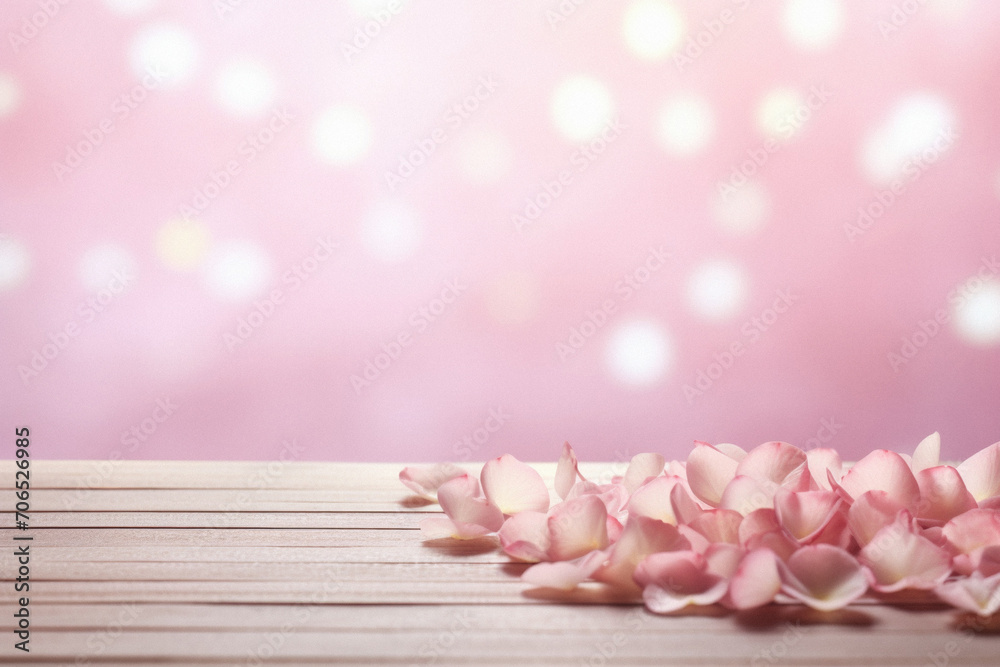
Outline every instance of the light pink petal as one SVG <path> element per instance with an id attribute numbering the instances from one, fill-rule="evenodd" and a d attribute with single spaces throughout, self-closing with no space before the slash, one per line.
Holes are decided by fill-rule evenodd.
<path id="1" fill-rule="evenodd" d="M 950 466 L 935 466 L 922 469 L 916 476 L 921 496 L 916 517 L 924 520 L 928 523 L 940 525 L 965 512 L 978 507 L 976 500 L 966 487 L 958 471 Z"/>
<path id="2" fill-rule="evenodd" d="M 697 442 L 695 447 L 689 455 L 687 461 L 686 470 L 688 482 L 692 491 L 696 497 L 712 507 L 718 507 L 727 484 L 732 480 L 736 473 L 738 463 L 734 460 L 711 445 Z"/>
<path id="3" fill-rule="evenodd" d="M 721 542 L 710 545 L 703 555 L 706 561 L 708 572 L 721 578 L 728 579 L 733 576 L 744 554 L 743 550 L 737 545 Z"/>
<path id="4" fill-rule="evenodd" d="M 802 450 L 788 443 L 775 441 L 762 444 L 752 449 L 739 464 L 735 474 L 751 477 L 761 483 L 798 489 L 798 485 L 803 481 L 803 473 L 807 474 L 807 456 Z M 808 485 L 808 476 L 804 481 Z"/>
<path id="5" fill-rule="evenodd" d="M 812 486 L 818 489 L 833 490 L 829 479 L 831 475 L 838 483 L 842 476 L 842 464 L 840 456 L 835 450 L 827 448 L 817 448 L 807 452 L 807 465 L 812 482 Z"/>
<path id="6" fill-rule="evenodd" d="M 568 442 L 565 442 L 559 459 L 557 465 L 554 481 L 554 486 L 556 491 L 560 498 L 565 499 L 570 492 L 577 480 L 583 478 L 578 469 L 578 460 L 573 449 Z"/>
<path id="7" fill-rule="evenodd" d="M 483 466 L 481 473 L 482 486 L 487 498 L 505 514 L 510 515 L 527 510 L 546 512 L 549 507 L 549 493 L 539 473 L 530 466 L 520 461 L 511 455 L 507 454 L 489 461 Z"/>
<path id="8" fill-rule="evenodd" d="M 472 539 L 484 536 L 492 532 L 483 526 L 473 523 L 457 522 L 443 516 L 434 516 L 423 519 L 419 525 L 423 540 L 431 540 L 447 538 L 462 539 Z"/>
<path id="9" fill-rule="evenodd" d="M 783 530 L 776 530 L 755 535 L 750 537 L 742 547 L 746 550 L 753 550 L 763 548 L 770 549 L 781 561 L 787 561 L 801 546 Z"/>
<path id="10" fill-rule="evenodd" d="M 467 474 L 448 481 L 441 485 L 438 490 L 438 501 L 447 516 L 457 523 L 466 524 L 477 524 L 486 528 L 488 532 L 499 530 L 503 523 L 504 517 L 498 508 L 482 497 L 478 481 Z"/>
<path id="11" fill-rule="evenodd" d="M 671 501 L 671 490 L 681 482 L 676 478 L 663 476 L 654 479 L 638 488 L 631 496 L 627 505 L 629 514 L 648 517 L 676 525 L 677 521 Z"/>
<path id="12" fill-rule="evenodd" d="M 688 523 L 696 518 L 704 511 L 691 496 L 685 486 L 677 483 L 671 491 L 670 496 L 671 508 L 678 524 Z"/>
<path id="13" fill-rule="evenodd" d="M 703 605 L 712 604 L 720 600 L 725 594 L 727 587 L 726 579 L 710 572 L 706 559 L 699 554 L 689 551 L 655 553 L 648 556 L 635 569 L 635 581 L 643 590 L 643 598 L 648 609 L 656 613 L 669 613 L 691 605 Z"/>
<path id="14" fill-rule="evenodd" d="M 1000 441 L 974 454 L 956 468 L 963 479 L 967 488 L 979 503 L 994 497 L 1000 495 Z"/>
<path id="15" fill-rule="evenodd" d="M 901 510 L 906 509 L 903 505 L 890 497 L 887 491 L 874 490 L 866 492 L 856 499 L 849 509 L 848 516 L 848 523 L 851 533 L 860 546 L 866 545 L 882 527 L 894 521 Z"/>
<path id="16" fill-rule="evenodd" d="M 985 548 L 996 546 L 1000 546 L 1000 510 L 974 509 L 957 516 L 943 526 L 942 533 L 946 546 L 954 557 L 953 569 L 962 574 L 969 574 L 978 567 Z"/>
<path id="17" fill-rule="evenodd" d="M 939 432 L 935 432 L 922 440 L 917 446 L 912 456 L 911 467 L 914 473 L 916 474 L 925 469 L 934 467 L 939 465 L 941 442 Z"/>
<path id="18" fill-rule="evenodd" d="M 989 616 L 1000 610 L 1000 574 L 995 574 L 989 577 L 984 577 L 978 572 L 973 572 L 970 576 L 944 582 L 935 589 L 935 594 L 941 599 L 957 608 L 969 611 L 984 616 Z"/>
<path id="19" fill-rule="evenodd" d="M 814 491 L 794 492 L 779 488 L 774 497 L 774 507 L 778 521 L 795 539 L 802 543 L 808 543 L 826 527 L 836 513 L 842 502 L 838 494 L 832 491 L 818 490 Z"/>
<path id="20" fill-rule="evenodd" d="M 728 606 L 737 609 L 747 609 L 759 607 L 772 602 L 781 588 L 781 581 L 776 554 L 766 547 L 750 551 L 744 555 L 730 581 L 726 602 Z"/>
<path id="21" fill-rule="evenodd" d="M 738 462 L 742 461 L 747 456 L 747 452 L 735 444 L 727 443 L 722 443 L 715 445 L 716 449 Z"/>
<path id="22" fill-rule="evenodd" d="M 828 611 L 843 608 L 864 594 L 868 588 L 868 581 L 861 566 L 854 557 L 845 550 L 826 544 L 807 545 L 794 552 L 783 565 L 779 565 L 782 577 L 782 592 L 817 610 Z"/>
<path id="23" fill-rule="evenodd" d="M 906 511 L 901 511 L 894 522 L 881 528 L 858 555 L 859 561 L 868 568 L 872 575 L 872 588 L 881 592 L 893 592 L 905 589 L 931 590 L 946 579 L 951 572 L 951 558 L 948 552 L 914 531 L 911 519 Z"/>
<path id="24" fill-rule="evenodd" d="M 608 516 L 605 504 L 596 495 L 586 495 L 579 498 L 562 502 L 554 507 L 548 517 L 548 531 L 550 538 L 549 559 L 555 561 L 572 560 L 593 551 L 605 548 L 608 544 L 607 522 Z"/>
<path id="25" fill-rule="evenodd" d="M 620 537 L 611 548 L 607 563 L 594 573 L 594 578 L 609 584 L 627 589 L 634 588 L 633 573 L 637 564 L 651 553 L 684 550 L 690 550 L 691 544 L 673 525 L 641 516 L 629 517 Z"/>
<path id="26" fill-rule="evenodd" d="M 664 471 L 665 460 L 663 456 L 657 453 L 639 453 L 632 458 L 623 478 L 623 483 L 627 491 L 631 494 L 643 484 L 647 479 L 659 476 Z"/>
<path id="27" fill-rule="evenodd" d="M 547 560 L 550 543 L 548 524 L 548 517 L 545 513 L 532 511 L 524 511 L 512 516 L 506 520 L 498 532 L 501 546 L 504 552 L 511 556 L 525 561 L 534 562 Z"/>
<path id="28" fill-rule="evenodd" d="M 688 606 L 706 606 L 718 602 L 725 596 L 729 583 L 724 579 L 719 579 L 712 587 L 700 593 L 687 595 L 678 593 L 654 584 L 647 586 L 643 589 L 643 599 L 646 607 L 650 612 L 664 614 L 678 611 Z"/>
<path id="29" fill-rule="evenodd" d="M 763 483 L 755 478 L 745 475 L 737 475 L 727 484 L 720 503 L 721 508 L 733 510 L 745 515 L 762 508 L 773 508 L 773 498 L 775 490 L 780 487 L 770 482 Z"/>
<path id="30" fill-rule="evenodd" d="M 745 517 L 741 523 L 738 531 L 740 543 L 744 547 L 749 540 L 756 536 L 772 531 L 781 530 L 781 526 L 773 509 L 764 508 L 750 513 Z"/>
<path id="31" fill-rule="evenodd" d="M 908 464 L 899 454 L 886 450 L 875 450 L 867 455 L 854 465 L 843 477 L 841 485 L 851 498 L 856 499 L 866 492 L 873 490 L 885 491 L 889 497 L 913 512 L 917 508 L 920 496 L 918 484 Z"/>
<path id="32" fill-rule="evenodd" d="M 851 548 L 853 539 L 847 520 L 847 511 L 842 504 L 834 513 L 829 521 L 821 530 L 808 540 L 808 544 L 828 544 L 845 549 Z"/>
<path id="33" fill-rule="evenodd" d="M 467 472 L 452 463 L 439 463 L 426 466 L 413 466 L 405 467 L 399 474 L 399 478 L 402 483 L 415 493 L 430 498 L 436 498 L 436 493 L 441 484 Z"/>
<path id="34" fill-rule="evenodd" d="M 522 574 L 521 579 L 528 583 L 541 587 L 565 590 L 572 590 L 591 576 L 597 568 L 603 564 L 606 558 L 606 553 L 599 551 L 595 551 L 573 561 L 543 562 L 533 565 Z"/>
<path id="35" fill-rule="evenodd" d="M 739 527 L 743 518 L 741 514 L 732 510 L 720 509 L 706 511 L 702 513 L 688 525 L 706 538 L 710 544 L 719 543 L 739 544 Z"/>

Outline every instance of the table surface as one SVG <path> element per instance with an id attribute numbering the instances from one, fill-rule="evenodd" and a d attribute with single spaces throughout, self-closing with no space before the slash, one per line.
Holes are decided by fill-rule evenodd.
<path id="1" fill-rule="evenodd" d="M 509 562 L 493 540 L 421 542 L 419 520 L 439 507 L 412 498 L 396 477 L 402 464 L 271 462 L 112 462 L 32 461 L 30 530 L 2 529 L 4 545 L 16 545 L 15 536 L 31 536 L 30 654 L 14 650 L 14 547 L 0 548 L 4 594 L 0 596 L 3 632 L 0 664 L 116 665 L 181 664 L 189 666 L 359 664 L 428 665 L 1000 665 L 1000 621 L 971 633 L 969 616 L 924 599 L 889 606 L 867 598 L 843 611 L 823 615 L 797 605 L 777 605 L 737 614 L 713 606 L 657 617 L 631 601 L 605 599 L 595 590 L 581 590 L 570 600 L 532 589 L 517 578 L 527 565 Z M 0 474 L 12 526 L 14 464 L 3 460 Z M 615 464 L 591 464 L 584 472 L 594 476 Z M 554 465 L 538 464 L 544 478 L 551 479 Z"/>

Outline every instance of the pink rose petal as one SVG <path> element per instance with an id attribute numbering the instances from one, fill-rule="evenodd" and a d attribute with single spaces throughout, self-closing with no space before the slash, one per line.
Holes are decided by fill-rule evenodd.
<path id="1" fill-rule="evenodd" d="M 710 445 L 703 443 L 697 443 L 694 449 L 688 456 L 686 468 L 687 479 L 691 489 L 695 496 L 712 507 L 718 507 L 727 484 L 732 480 L 735 475 L 738 464 L 735 460 Z"/>
<path id="2" fill-rule="evenodd" d="M 606 561 L 607 554 L 602 551 L 595 551 L 573 561 L 547 562 L 540 562 L 527 569 L 521 576 L 521 580 L 539 587 L 567 590 L 572 590 L 585 581 Z"/>
<path id="3" fill-rule="evenodd" d="M 483 466 L 481 473 L 482 487 L 487 498 L 506 515 L 512 515 L 522 511 L 529 510 L 544 512 L 548 510 L 550 498 L 546 486 L 539 473 L 530 466 L 508 454 L 489 461 Z"/>
<path id="4" fill-rule="evenodd" d="M 413 466 L 405 467 L 399 474 L 400 481 L 415 493 L 432 499 L 436 498 L 437 489 L 445 482 L 456 477 L 466 474 L 466 471 L 451 463 L 440 463 L 426 466 Z"/>
<path id="5" fill-rule="evenodd" d="M 778 566 L 778 559 L 774 552 L 766 548 L 761 548 L 750 551 L 744 555 L 730 581 L 726 602 L 728 606 L 737 609 L 747 609 L 759 607 L 772 602 L 781 588 L 782 583 Z"/>
<path id="6" fill-rule="evenodd" d="M 966 487 L 958 471 L 950 466 L 935 466 L 922 469 L 916 476 L 920 492 L 920 500 L 916 516 L 927 524 L 940 525 L 965 512 L 978 507 L 976 500 Z"/>
<path id="7" fill-rule="evenodd" d="M 594 573 L 594 579 L 626 589 L 634 588 L 633 575 L 636 565 L 651 553 L 684 550 L 689 550 L 691 546 L 690 542 L 678 532 L 677 528 L 672 525 L 645 517 L 638 516 L 629 518 L 619 539 L 611 548 L 607 563 Z"/>
<path id="8" fill-rule="evenodd" d="M 951 573 L 951 558 L 948 552 L 916 532 L 910 515 L 905 510 L 900 512 L 894 522 L 881 528 L 859 554 L 858 559 L 871 572 L 872 588 L 881 592 L 893 592 L 905 589 L 933 589 Z"/>
<path id="9" fill-rule="evenodd" d="M 499 530 L 504 520 L 503 516 L 499 509 L 482 496 L 478 480 L 466 474 L 446 482 L 438 488 L 438 501 L 448 518 L 459 524 L 476 524 L 483 527 L 489 532 Z"/>
<path id="10" fill-rule="evenodd" d="M 727 485 L 719 505 L 722 508 L 737 511 L 744 516 L 758 509 L 773 507 L 773 498 L 775 490 L 779 487 L 770 482 L 764 482 L 746 475 L 737 475 Z"/>
<path id="11" fill-rule="evenodd" d="M 627 508 L 630 515 L 644 516 L 676 525 L 677 521 L 671 501 L 671 492 L 680 482 L 676 477 L 658 477 L 639 487 L 629 498 Z"/>
<path id="12" fill-rule="evenodd" d="M 802 543 L 808 543 L 826 527 L 835 515 L 842 502 L 838 494 L 831 491 L 819 490 L 814 491 L 794 492 L 783 489 L 779 489 L 774 498 L 774 507 L 778 521 L 795 539 Z"/>
<path id="13" fill-rule="evenodd" d="M 842 488 L 854 499 L 871 490 L 883 491 L 892 499 L 912 511 L 916 509 L 920 498 L 919 486 L 908 464 L 899 454 L 886 450 L 876 450 L 865 456 L 846 473 L 840 483 Z"/>
<path id="14" fill-rule="evenodd" d="M 842 477 L 842 464 L 840 456 L 835 450 L 826 448 L 817 448 L 807 452 L 807 465 L 813 487 L 817 489 L 833 490 L 830 480 L 830 476 L 838 483 Z"/>
<path id="15" fill-rule="evenodd" d="M 973 572 L 970 576 L 944 582 L 935 589 L 935 594 L 941 599 L 957 608 L 969 611 L 985 617 L 1000 611 L 1000 573 L 987 577 L 978 572 Z"/>
<path id="16" fill-rule="evenodd" d="M 548 517 L 545 513 L 532 511 L 524 511 L 512 516 L 506 520 L 498 531 L 501 547 L 505 553 L 521 560 L 532 562 L 547 560 L 550 543 L 548 523 Z"/>
<path id="17" fill-rule="evenodd" d="M 420 522 L 419 526 L 423 540 L 431 540 L 447 538 L 462 539 L 472 539 L 484 536 L 494 532 L 481 525 L 473 523 L 456 522 L 447 517 L 432 516 L 424 519 Z"/>
<path id="18" fill-rule="evenodd" d="M 735 511 L 723 509 L 705 511 L 692 521 L 688 525 L 707 539 L 710 544 L 720 543 L 739 544 L 739 526 L 744 516 Z"/>
<path id="19" fill-rule="evenodd" d="M 967 488 L 978 502 L 982 502 L 994 497 L 1000 495 L 1000 441 L 978 452 L 967 459 L 961 464 L 957 468 Z"/>
<path id="20" fill-rule="evenodd" d="M 555 475 L 554 484 L 555 489 L 560 498 L 565 499 L 578 479 L 583 480 L 583 476 L 579 473 L 578 460 L 573 449 L 567 441 L 563 446 L 562 452 L 558 461 Z"/>
<path id="21" fill-rule="evenodd" d="M 676 552 L 654 553 L 646 557 L 635 569 L 635 581 L 643 590 L 643 599 L 648 609 L 656 613 L 668 613 L 682 609 L 690 605 L 705 605 L 717 602 L 725 595 L 728 586 L 726 579 L 709 571 L 707 560 L 701 555 L 691 551 L 674 551 Z"/>
<path id="22" fill-rule="evenodd" d="M 623 483 L 627 491 L 631 494 L 650 478 L 654 478 L 660 475 L 664 469 L 665 461 L 662 455 L 654 453 L 639 453 L 632 458 L 623 478 Z"/>
<path id="23" fill-rule="evenodd" d="M 879 490 L 872 490 L 864 493 L 854 501 L 848 512 L 848 523 L 852 534 L 860 546 L 866 545 L 882 527 L 894 521 L 900 511 L 905 509 L 904 505 L 898 502 L 889 496 L 888 492 Z"/>
<path id="24" fill-rule="evenodd" d="M 608 516 L 605 504 L 595 495 L 586 495 L 579 498 L 563 502 L 555 506 L 549 514 L 547 521 L 550 540 L 549 555 L 550 560 L 557 561 L 573 560 L 592 551 L 605 548 L 608 544 L 607 522 Z"/>
<path id="25" fill-rule="evenodd" d="M 843 608 L 864 594 L 868 588 L 868 581 L 861 566 L 854 557 L 845 550 L 826 544 L 804 546 L 797 551 L 783 564 L 779 564 L 782 577 L 782 592 L 817 610 L 828 611 Z"/>
<path id="26" fill-rule="evenodd" d="M 772 489 L 780 486 L 805 491 L 808 487 L 807 455 L 800 449 L 788 443 L 775 441 L 762 444 L 751 450 L 739 464 L 735 474 L 750 477 L 765 485 L 770 485 Z M 805 487 L 799 487 L 803 482 Z"/>
<path id="27" fill-rule="evenodd" d="M 917 446 L 912 456 L 911 465 L 912 471 L 916 474 L 925 469 L 934 467 L 939 465 L 941 441 L 938 432 L 934 432 L 922 440 Z"/>

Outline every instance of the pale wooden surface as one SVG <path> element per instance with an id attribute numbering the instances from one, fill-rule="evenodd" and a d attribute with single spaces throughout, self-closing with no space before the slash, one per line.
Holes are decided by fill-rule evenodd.
<path id="1" fill-rule="evenodd" d="M 517 579 L 525 566 L 508 562 L 491 541 L 421 543 L 418 521 L 438 507 L 411 502 L 397 479 L 400 464 L 140 462 L 32 462 L 31 654 L 13 651 L 13 597 L 12 462 L 0 462 L 0 485 L 8 506 L 0 551 L 2 572 L 0 664 L 117 665 L 176 664 L 192 666 L 358 664 L 427 665 L 1000 665 L 1000 633 L 964 631 L 968 617 L 936 604 L 885 605 L 869 599 L 839 613 L 823 615 L 795 606 L 774 606 L 737 616 L 712 607 L 667 617 L 651 615 L 635 604 L 609 604 L 598 595 L 584 590 L 573 605 L 530 590 Z M 609 465 L 590 465 L 589 475 L 608 474 Z M 550 479 L 554 466 L 542 464 L 538 468 Z"/>

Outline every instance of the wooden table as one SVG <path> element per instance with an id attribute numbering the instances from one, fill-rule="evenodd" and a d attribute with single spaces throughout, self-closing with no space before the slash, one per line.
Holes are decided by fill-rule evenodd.
<path id="1" fill-rule="evenodd" d="M 491 541 L 421 543 L 418 521 L 438 507 L 413 501 L 397 479 L 400 464 L 193 462 L 82 462 L 32 461 L 30 530 L 17 531 L 10 512 L 2 535 L 2 664 L 116 665 L 179 664 L 191 666 L 356 664 L 435 665 L 1000 665 L 1000 634 L 990 629 L 974 633 L 965 630 L 968 616 L 926 601 L 888 607 L 870 599 L 836 614 L 818 614 L 793 605 L 777 605 L 740 615 L 709 607 L 665 617 L 648 614 L 636 604 L 613 604 L 585 591 L 572 604 L 532 591 L 517 578 L 526 566 L 509 562 Z M 31 536 L 30 654 L 14 650 L 15 546 L 17 536 Z M 6 513 L 13 509 L 14 463 L 1 463 Z M 541 463 L 539 470 L 550 480 L 555 466 Z M 591 465 L 584 470 L 592 477 L 609 466 Z"/>

